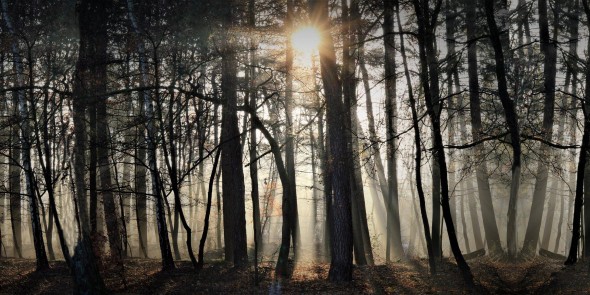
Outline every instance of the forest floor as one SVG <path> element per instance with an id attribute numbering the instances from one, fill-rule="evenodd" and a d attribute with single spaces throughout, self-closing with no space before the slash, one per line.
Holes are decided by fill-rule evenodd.
<path id="1" fill-rule="evenodd" d="M 273 268 L 269 265 L 261 265 L 259 286 L 254 285 L 254 269 L 235 270 L 222 263 L 207 264 L 200 273 L 194 272 L 189 262 L 178 262 L 176 270 L 164 273 L 159 271 L 160 264 L 158 260 L 128 259 L 125 263 L 125 283 L 115 271 L 103 270 L 106 285 L 113 293 L 124 294 L 267 294 L 279 288 L 282 294 L 462 294 L 469 294 L 453 261 L 446 260 L 439 264 L 436 276 L 429 276 L 427 261 L 423 259 L 412 259 L 402 262 L 368 267 L 355 267 L 353 283 L 335 284 L 327 282 L 328 264 L 299 263 L 291 280 L 283 283 L 278 287 L 273 281 Z M 590 276 L 587 262 L 580 262 L 574 267 L 564 267 L 561 261 L 538 257 L 531 260 L 515 262 L 494 260 L 485 257 L 469 260 L 478 288 L 473 293 L 482 294 L 590 294 Z M 64 262 L 54 262 L 50 270 L 42 272 L 34 272 L 35 260 L 17 259 L 0 259 L 0 294 L 71 294 L 73 283 Z"/>

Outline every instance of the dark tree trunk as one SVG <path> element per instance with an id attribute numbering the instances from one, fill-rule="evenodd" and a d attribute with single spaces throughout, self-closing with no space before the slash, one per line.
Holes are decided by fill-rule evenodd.
<path id="1" fill-rule="evenodd" d="M 79 225 L 81 234 L 74 252 L 72 260 L 72 266 L 76 293 L 83 294 L 106 294 L 106 288 L 98 270 L 96 259 L 93 252 L 90 234 L 91 229 L 88 211 L 88 198 L 86 194 L 86 159 L 85 155 L 86 145 L 86 127 L 85 112 L 89 98 L 98 93 L 104 86 L 105 80 L 96 76 L 100 71 L 100 67 L 104 67 L 99 62 L 106 54 L 106 42 L 107 38 L 106 21 L 106 16 L 108 1 L 94 2 L 85 0 L 80 2 L 78 13 L 80 33 L 80 46 L 75 75 L 73 110 L 74 132 L 75 137 L 74 156 L 75 200 L 78 206 Z"/>
<path id="2" fill-rule="evenodd" d="M 222 123 L 221 140 L 223 147 L 221 154 L 221 164 L 223 204 L 224 237 L 225 247 L 225 260 L 233 262 L 235 266 L 241 266 L 247 264 L 245 205 L 245 196 L 244 177 L 242 161 L 242 150 L 240 140 L 240 133 L 238 125 L 237 108 L 237 72 L 236 37 L 229 33 L 231 27 L 236 24 L 236 17 L 232 5 L 223 5 L 223 19 L 224 31 L 222 55 L 222 77 L 221 88 L 224 99 L 222 115 Z"/>
<path id="3" fill-rule="evenodd" d="M 21 170 L 19 166 L 21 155 L 19 144 L 19 127 L 15 125 L 11 126 L 11 145 L 9 153 L 9 189 L 10 193 L 9 197 L 10 209 L 10 217 L 13 241 L 14 256 L 22 259 L 22 231 L 21 226 L 22 218 L 21 207 L 22 202 L 20 192 L 21 194 Z M 18 106 L 18 97 L 16 93 L 13 93 L 13 105 Z M 17 111 L 15 106 L 13 112 L 15 116 Z"/>
<path id="4" fill-rule="evenodd" d="M 590 62 L 586 63 L 585 81 L 586 87 L 584 97 L 584 106 L 583 110 L 584 118 L 584 126 L 576 177 L 576 182 L 572 228 L 572 235 L 567 260 L 565 261 L 565 265 L 572 265 L 576 263 L 578 258 L 578 249 L 580 238 L 581 215 L 582 211 L 584 192 L 584 188 L 585 168 L 587 164 L 587 157 L 590 140 L 590 116 L 588 108 L 590 107 Z M 586 17 L 590 17 L 590 6 L 586 0 L 582 0 Z M 590 38 L 588 41 L 587 47 L 590 51 Z"/>
<path id="5" fill-rule="evenodd" d="M 557 63 L 557 27 L 554 23 L 553 41 L 550 37 L 547 0 L 538 0 L 540 37 L 541 49 L 544 55 L 544 87 L 543 91 L 545 96 L 543 115 L 542 135 L 543 139 L 550 142 L 552 140 L 554 115 L 555 94 Z M 537 174 L 530 214 L 522 251 L 523 255 L 535 255 L 538 242 L 547 188 L 548 168 L 547 164 L 543 162 L 543 159 L 539 159 Z M 543 157 L 548 157 L 550 152 L 549 147 L 543 144 L 538 154 Z M 557 21 L 558 13 L 554 11 L 554 20 Z M 590 204 L 590 194 L 587 200 Z"/>
<path id="6" fill-rule="evenodd" d="M 109 160 L 109 128 L 106 101 L 109 97 L 99 96 L 96 100 L 96 116 L 97 138 L 96 136 L 97 161 L 100 174 L 100 188 L 104 205 L 105 220 L 108 237 L 111 256 L 119 267 L 119 271 L 123 271 L 123 247 L 121 239 L 121 227 L 119 224 L 119 216 L 114 196 L 111 172 L 111 166 Z M 95 74 L 100 76 L 105 82 L 98 91 L 98 93 L 106 93 L 107 63 L 107 55 L 101 56 L 101 60 L 97 60 L 98 64 L 102 65 Z"/>
<path id="7" fill-rule="evenodd" d="M 213 189 L 214 185 L 214 181 L 221 152 L 221 149 L 218 149 L 217 154 L 216 152 L 215 159 L 213 165 L 209 182 L 209 187 L 207 195 L 207 202 L 205 215 L 204 219 L 203 232 L 200 240 L 198 258 L 197 269 L 202 269 L 204 261 L 204 251 L 205 243 L 207 238 L 209 226 L 209 219 L 211 210 Z"/>
<path id="8" fill-rule="evenodd" d="M 370 238 L 368 232 L 366 213 L 359 152 L 359 144 L 357 135 L 359 130 L 357 113 L 356 80 L 355 73 L 356 61 L 355 56 L 357 49 L 355 34 L 353 34 L 353 28 L 359 24 L 360 18 L 358 10 L 358 1 L 351 1 L 350 8 L 344 0 L 342 2 L 342 15 L 345 24 L 342 28 L 342 36 L 344 41 L 343 48 L 343 67 L 342 76 L 343 94 L 345 105 L 345 111 L 344 115 L 347 133 L 349 168 L 351 172 L 351 203 L 353 223 L 353 237 L 355 261 L 359 265 L 372 264 L 372 251 L 370 248 Z"/>
<path id="9" fill-rule="evenodd" d="M 135 187 L 135 213 L 138 232 L 139 251 L 140 257 L 147 258 L 148 256 L 147 221 L 147 180 L 146 173 L 147 173 L 145 165 L 146 161 L 146 148 L 142 139 L 145 138 L 143 128 L 138 128 L 136 136 L 137 148 L 136 146 L 134 189 Z M 142 115 L 143 111 L 141 111 Z"/>
<path id="10" fill-rule="evenodd" d="M 291 42 L 291 38 L 287 37 L 286 52 L 286 80 L 285 103 L 286 126 L 285 135 L 285 161 L 287 172 L 289 176 L 290 191 L 289 196 L 289 215 L 292 240 L 295 257 L 297 258 L 298 248 L 300 244 L 300 239 L 299 235 L 300 229 L 298 216 L 297 193 L 296 189 L 295 154 L 295 138 L 293 128 L 294 121 L 293 118 L 293 109 L 294 105 L 293 94 L 293 61 L 294 57 L 293 48 Z M 285 22 L 287 29 L 286 33 L 290 36 L 293 31 L 294 4 L 294 0 L 287 0 L 287 13 Z"/>
<path id="11" fill-rule="evenodd" d="M 31 223 L 31 233 L 33 237 L 34 248 L 36 257 L 36 268 L 38 271 L 48 269 L 49 265 L 44 243 L 38 204 L 38 200 L 35 194 L 35 179 L 31 161 L 31 154 L 30 121 L 28 106 L 29 102 L 27 102 L 24 89 L 16 92 L 18 107 L 18 117 L 21 131 L 20 136 L 20 144 L 22 155 L 22 168 L 25 175 L 25 193 L 29 200 Z M 13 57 L 13 62 L 16 75 L 15 80 L 17 87 L 25 87 L 24 67 L 20 51 L 17 44 L 14 40 L 10 46 Z M 2 16 L 6 27 L 11 35 L 15 35 L 15 29 L 8 11 L 7 1 L 3 0 L 1 4 L 2 8 Z"/>
<path id="12" fill-rule="evenodd" d="M 486 162 L 482 158 L 482 161 L 476 165 L 476 177 L 484 230 L 489 252 L 493 256 L 497 256 L 503 252 L 494 210 Z M 466 27 L 467 39 L 471 41 L 468 46 L 468 70 L 469 88 L 470 112 L 472 132 L 473 141 L 481 140 L 483 127 L 481 113 L 480 90 L 478 75 L 478 64 L 477 41 L 476 42 L 477 33 L 476 22 L 466 21 Z M 476 19 L 476 9 L 477 1 L 466 0 L 466 15 L 467 19 Z M 475 149 L 475 155 L 479 158 L 483 157 L 486 153 L 483 145 L 478 145 Z"/>
<path id="13" fill-rule="evenodd" d="M 400 35 L 400 48 L 404 70 L 404 74 L 408 88 L 408 93 L 412 117 L 414 135 L 415 157 L 414 165 L 415 173 L 415 183 L 418 194 L 419 205 L 421 218 L 429 262 L 430 271 L 433 276 L 436 272 L 436 266 L 433 245 L 426 207 L 425 193 L 424 192 L 421 172 L 422 162 L 422 151 L 420 133 L 419 120 L 416 105 L 416 100 L 414 96 L 407 59 L 403 35 Z M 396 4 L 396 9 L 398 13 L 397 24 L 400 31 L 402 30 L 402 25 L 399 16 L 399 3 Z"/>
<path id="14" fill-rule="evenodd" d="M 251 181 L 251 195 L 253 206 L 252 219 L 253 217 L 254 247 L 255 284 L 258 285 L 259 277 L 258 263 L 259 257 L 259 252 L 262 246 L 262 238 L 260 214 L 260 203 L 259 198 L 258 175 L 257 148 L 257 136 L 255 128 L 251 128 L 250 133 L 249 153 L 250 161 L 250 165 L 249 169 Z M 247 74 L 248 90 L 246 100 L 252 110 L 256 111 L 257 95 L 258 94 L 256 82 L 256 67 L 258 63 L 256 50 L 258 46 L 254 38 L 249 40 L 250 44 L 250 55 L 249 53 L 250 66 L 246 73 Z M 248 0 L 248 25 L 252 30 L 256 29 L 256 21 L 255 0 Z M 210 188 L 212 183 L 210 183 Z"/>
<path id="15" fill-rule="evenodd" d="M 449 193 L 447 167 L 441 130 L 440 113 L 434 101 L 438 101 L 438 93 L 437 89 L 438 79 L 438 74 L 437 67 L 433 63 L 435 51 L 434 50 L 434 29 L 429 24 L 435 25 L 436 21 L 438 8 L 435 8 L 434 12 L 430 11 L 428 0 L 414 0 L 413 2 L 417 17 L 419 37 L 420 64 L 421 82 L 424 93 L 424 98 L 428 115 L 432 124 L 432 129 L 434 137 L 433 148 L 434 157 L 438 163 L 440 171 L 441 196 L 441 203 L 442 211 L 452 252 L 459 268 L 468 287 L 472 289 L 474 285 L 473 278 L 470 268 L 463 257 L 457 239 L 450 210 L 449 199 Z M 441 2 L 440 0 L 436 2 L 436 6 L 440 8 Z"/>
<path id="16" fill-rule="evenodd" d="M 164 207 L 164 197 L 161 192 L 161 185 L 158 172 L 156 153 L 156 137 L 154 109 L 152 99 L 147 91 L 143 91 L 142 106 L 146 122 L 145 146 L 146 144 L 148 166 L 151 176 L 152 193 L 156 202 L 156 210 L 157 232 L 162 260 L 162 270 L 169 270 L 175 268 L 172 256 L 168 234 L 168 228 L 166 223 Z M 148 78 L 147 59 L 144 42 L 138 42 L 139 66 L 141 79 L 140 86 L 146 87 L 149 83 Z M 131 24 L 135 34 L 139 35 L 141 31 L 134 10 L 134 6 L 132 0 L 128 0 L 127 5 L 128 13 Z M 156 87 L 158 82 L 158 62 L 156 49 L 154 47 L 154 64 L 156 65 L 154 75 L 156 78 Z M 158 90 L 156 88 L 156 102 L 158 98 L 157 95 Z"/>
<path id="17" fill-rule="evenodd" d="M 344 110 L 342 98 L 342 88 L 338 73 L 335 50 L 332 38 L 330 34 L 331 25 L 329 17 L 328 0 L 320 0 L 312 1 L 311 14 L 312 21 L 318 28 L 323 37 L 319 49 L 320 55 L 321 73 L 326 101 L 328 133 L 331 160 L 328 168 L 331 172 L 333 196 L 331 198 L 331 220 L 330 225 L 331 247 L 331 262 L 328 279 L 335 282 L 352 281 L 352 253 L 353 247 L 350 184 L 350 176 L 347 167 L 345 130 L 340 117 Z"/>
<path id="18" fill-rule="evenodd" d="M 518 194 L 520 185 L 521 163 L 521 150 L 520 133 L 515 103 L 510 97 L 508 90 L 505 59 L 505 50 L 503 47 L 508 45 L 501 39 L 501 35 L 496 23 L 494 9 L 494 0 L 485 0 L 485 12 L 490 35 L 491 42 L 494 49 L 495 65 L 495 70 L 498 86 L 499 97 L 505 114 L 506 124 L 509 130 L 512 149 L 512 176 L 510 190 L 510 198 L 508 208 L 507 242 L 508 254 L 513 257 L 517 255 L 517 226 L 516 222 Z"/>

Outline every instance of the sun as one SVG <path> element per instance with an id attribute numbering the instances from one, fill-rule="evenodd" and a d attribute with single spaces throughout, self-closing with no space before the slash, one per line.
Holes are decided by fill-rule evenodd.
<path id="1" fill-rule="evenodd" d="M 293 48 L 301 53 L 305 55 L 309 55 L 313 53 L 313 51 L 317 49 L 321 41 L 321 37 L 319 32 L 316 28 L 309 26 L 300 28 L 292 34 L 291 39 Z"/>

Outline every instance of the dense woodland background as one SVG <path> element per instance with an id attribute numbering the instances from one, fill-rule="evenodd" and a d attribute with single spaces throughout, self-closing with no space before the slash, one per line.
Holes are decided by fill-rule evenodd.
<path id="1" fill-rule="evenodd" d="M 271 263 L 275 284 L 296 274 L 301 263 L 329 263 L 328 280 L 343 283 L 353 280 L 353 266 L 397 263 L 425 257 L 423 273 L 444 273 L 448 266 L 443 257 L 451 257 L 467 289 L 479 284 L 467 262 L 485 255 L 492 261 L 536 261 L 538 254 L 572 265 L 590 253 L 590 206 L 582 205 L 590 200 L 590 164 L 587 159 L 590 142 L 590 88 L 589 39 L 590 4 L 589 0 L 268 0 L 159 0 L 0 0 L 0 258 L 34 258 L 37 272 L 49 269 L 51 260 L 65 261 L 77 293 L 104 293 L 106 267 L 125 281 L 126 266 L 134 259 L 157 259 L 165 273 L 187 259 L 196 271 L 224 260 L 235 271 L 249 269 L 257 284 Z"/>

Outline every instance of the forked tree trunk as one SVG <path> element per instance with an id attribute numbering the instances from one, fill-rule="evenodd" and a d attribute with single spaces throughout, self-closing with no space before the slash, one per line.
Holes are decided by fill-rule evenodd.
<path id="1" fill-rule="evenodd" d="M 432 124 L 432 129 L 434 137 L 433 147 L 433 151 L 440 170 L 441 200 L 442 211 L 452 252 L 465 282 L 469 288 L 474 288 L 473 276 L 470 269 L 463 256 L 459 247 L 453 222 L 451 215 L 449 201 L 449 192 L 447 166 L 442 137 L 440 117 L 440 113 L 434 101 L 438 101 L 438 75 L 437 66 L 432 62 L 436 60 L 435 56 L 434 43 L 434 31 L 430 24 L 435 25 L 437 17 L 436 9 L 433 13 L 430 10 L 428 0 L 414 0 L 413 3 L 417 17 L 419 38 L 418 37 L 420 56 L 420 68 L 421 82 L 424 93 L 424 98 L 428 115 Z"/>
<path id="2" fill-rule="evenodd" d="M 400 35 L 400 48 L 404 70 L 404 75 L 406 79 L 406 84 L 408 88 L 408 93 L 412 117 L 414 135 L 415 159 L 414 163 L 415 175 L 415 183 L 418 194 L 420 212 L 428 257 L 429 261 L 430 273 L 434 275 L 436 272 L 436 266 L 432 240 L 426 207 L 425 194 L 423 188 L 421 171 L 422 163 L 422 151 L 420 133 L 419 121 L 416 104 L 416 100 L 414 96 L 406 53 L 403 35 Z M 402 28 L 401 21 L 399 17 L 399 3 L 397 3 L 396 7 L 397 13 L 397 19 L 398 28 L 401 32 Z"/>
<path id="3" fill-rule="evenodd" d="M 541 51 L 544 53 L 544 87 L 543 91 L 545 96 L 543 116 L 542 134 L 543 140 L 552 141 L 554 114 L 557 56 L 557 27 L 555 23 L 557 21 L 558 13 L 554 11 L 554 24 L 553 41 L 550 38 L 548 14 L 547 0 L 538 0 Z M 522 253 L 526 255 L 534 255 L 539 240 L 539 236 L 543 211 L 546 195 L 548 176 L 548 166 L 541 158 L 538 164 L 537 175 L 527 229 L 526 231 Z M 546 145 L 542 143 L 539 155 L 547 159 L 551 149 Z M 588 200 L 590 203 L 590 196 Z"/>
<path id="4" fill-rule="evenodd" d="M 495 214 L 488 174 L 487 165 L 483 156 L 486 154 L 484 146 L 480 144 L 475 149 L 475 156 L 483 161 L 475 165 L 476 177 L 481 211 L 484 230 L 489 252 L 493 256 L 499 255 L 503 252 L 497 224 Z M 474 141 L 481 140 L 483 128 L 481 113 L 480 90 L 478 74 L 477 33 L 476 22 L 466 21 L 466 27 L 467 39 L 471 41 L 468 46 L 468 70 L 470 105 L 470 112 L 472 132 L 472 137 Z M 466 15 L 467 19 L 476 19 L 476 1 L 466 0 Z"/>
<path id="5" fill-rule="evenodd" d="M 514 257 L 517 253 L 517 226 L 516 221 L 518 196 L 520 183 L 521 167 L 521 152 L 520 133 L 515 103 L 509 96 L 506 73 L 507 69 L 505 61 L 505 49 L 502 47 L 507 46 L 503 41 L 498 27 L 496 23 L 494 8 L 494 0 L 485 0 L 485 12 L 490 35 L 491 42 L 494 50 L 495 64 L 495 70 L 498 86 L 499 97 L 503 107 L 507 126 L 510 134 L 510 141 L 512 148 L 512 172 L 508 210 L 507 241 L 508 255 Z"/>

